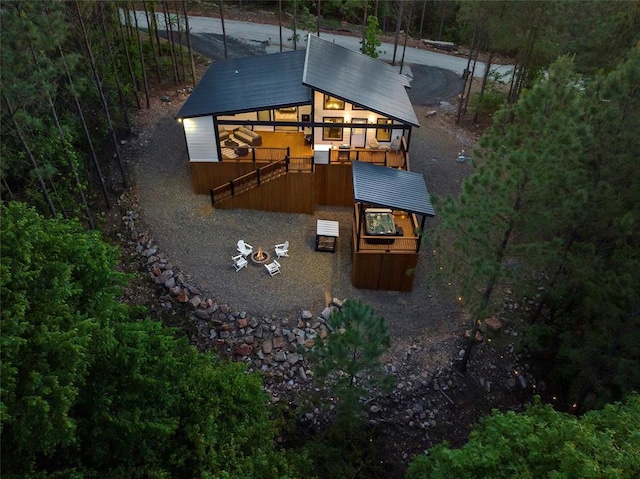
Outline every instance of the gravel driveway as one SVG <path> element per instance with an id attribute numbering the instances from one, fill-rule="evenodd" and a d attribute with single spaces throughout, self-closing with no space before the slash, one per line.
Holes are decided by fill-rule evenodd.
<path id="1" fill-rule="evenodd" d="M 428 283 L 429 251 L 422 249 L 413 291 L 408 293 L 360 290 L 351 286 L 351 208 L 321 207 L 313 215 L 276 213 L 244 210 L 220 210 L 212 208 L 208 195 L 196 195 L 192 192 L 186 147 L 181 126 L 172 118 L 183 102 L 175 100 L 168 104 L 155 103 L 159 108 L 157 123 L 140 135 L 135 147 L 137 174 L 136 191 L 143 222 L 160 249 L 173 265 L 187 274 L 206 296 L 252 315 L 297 315 L 307 308 L 317 315 L 325 306 L 328 298 L 360 298 L 388 321 L 393 339 L 405 339 L 427 332 L 451 332 L 459 327 L 459 307 Z M 411 148 L 411 170 L 424 174 L 429 192 L 436 195 L 457 195 L 463 178 L 472 171 L 471 165 L 456 163 L 456 153 L 463 148 L 470 150 L 475 140 L 465 131 L 451 126 L 450 114 L 445 108 L 433 106 L 447 91 L 442 81 L 434 93 L 427 85 L 434 77 L 450 78 L 450 73 L 419 65 L 414 70 L 412 101 L 422 128 L 413 129 Z M 238 272 L 230 265 L 239 238 L 273 254 L 273 246 L 286 240 L 290 242 L 290 257 L 281 259 L 282 274 L 270 278 L 264 266 L 252 265 Z M 340 236 L 336 254 L 314 252 L 315 226 L 317 218 L 340 221 Z M 426 222 L 427 235 L 437 224 L 437 217 Z M 434 109 L 438 114 L 428 116 Z"/>

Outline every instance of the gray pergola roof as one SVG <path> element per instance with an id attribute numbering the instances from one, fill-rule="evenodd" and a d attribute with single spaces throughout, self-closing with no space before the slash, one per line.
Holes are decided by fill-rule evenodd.
<path id="1" fill-rule="evenodd" d="M 312 91 L 301 82 L 304 67 L 305 50 L 294 51 L 216 62 L 211 65 L 176 116 L 180 118 L 237 113 L 311 103 Z"/>
<path id="2" fill-rule="evenodd" d="M 418 173 L 391 168 L 353 160 L 352 164 L 354 196 L 356 202 L 368 203 L 373 205 L 410 212 L 427 216 L 436 216 L 433 208 L 423 175 Z"/>
<path id="3" fill-rule="evenodd" d="M 302 79 L 304 84 L 317 90 L 348 102 L 356 104 L 393 119 L 419 127 L 419 123 L 412 106 L 405 88 L 407 84 L 406 78 L 398 73 L 394 68 L 383 62 L 312 35 L 308 35 L 307 58 Z"/>

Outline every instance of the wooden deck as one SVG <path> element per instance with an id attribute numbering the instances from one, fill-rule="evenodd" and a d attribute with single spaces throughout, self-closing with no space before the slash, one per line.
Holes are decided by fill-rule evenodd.
<path id="1" fill-rule="evenodd" d="M 285 149 L 289 148 L 290 156 L 298 158 L 309 158 L 313 156 L 314 152 L 310 145 L 306 144 L 303 132 L 283 132 L 255 131 L 262 136 L 262 145 L 254 148 L 257 152 L 264 149 Z M 241 157 L 235 157 L 225 156 L 223 150 L 223 160 L 233 159 L 234 161 L 245 162 L 253 161 L 253 156 L 251 150 L 255 147 L 249 147 L 249 153 Z M 258 157 L 263 156 L 258 153 L 255 154 Z"/>
<path id="2" fill-rule="evenodd" d="M 363 225 L 359 239 L 356 235 L 360 226 L 360 204 L 356 202 L 354 210 L 354 244 L 358 252 L 417 253 L 420 240 L 420 238 L 416 233 L 418 226 L 417 220 L 414 214 L 408 214 L 404 212 L 394 211 L 393 217 L 396 227 L 402 228 L 402 235 L 385 237 L 375 236 L 367 236 Z"/>
<path id="3" fill-rule="evenodd" d="M 289 148 L 289 157 L 294 158 L 311 158 L 314 154 L 313 146 L 305 142 L 304 132 L 282 131 L 273 132 L 269 131 L 257 131 L 262 137 L 262 145 L 258 147 L 248 147 L 248 153 L 242 157 L 226 156 L 223 148 L 223 160 L 232 160 L 240 162 L 251 162 L 257 160 L 264 160 L 279 161 L 282 157 L 274 152 Z M 406 168 L 403 152 L 380 149 L 362 148 L 353 148 L 346 150 L 330 149 L 330 163 L 349 163 L 354 160 L 358 160 L 383 165 L 395 168 Z M 265 156 L 269 149 L 273 151 L 267 159 Z"/>

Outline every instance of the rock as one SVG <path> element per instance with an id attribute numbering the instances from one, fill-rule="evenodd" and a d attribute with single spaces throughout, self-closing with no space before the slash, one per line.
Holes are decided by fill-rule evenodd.
<path id="1" fill-rule="evenodd" d="M 509 389 L 513 389 L 515 387 L 516 383 L 516 379 L 514 378 L 509 378 L 507 381 L 507 386 Z"/>
<path id="2" fill-rule="evenodd" d="M 245 318 L 238 318 L 236 322 L 238 328 L 241 329 L 246 328 L 248 324 L 248 320 Z"/>
<path id="3" fill-rule="evenodd" d="M 464 357 L 465 353 L 466 353 L 465 349 L 461 349 L 459 352 L 459 356 L 460 358 Z"/>
<path id="4" fill-rule="evenodd" d="M 278 362 L 282 362 L 286 361 L 286 356 L 284 351 L 279 351 L 276 355 L 275 360 Z"/>
<path id="5" fill-rule="evenodd" d="M 489 331 L 497 332 L 498 331 L 503 327 L 503 323 L 495 316 L 491 316 L 493 317 L 485 318 L 484 323 Z"/>
<path id="6" fill-rule="evenodd" d="M 381 407 L 377 405 L 372 405 L 369 410 L 370 410 L 370 412 L 375 414 L 381 411 Z"/>
<path id="7" fill-rule="evenodd" d="M 248 344 L 244 343 L 243 343 L 236 348 L 236 354 L 237 354 L 241 356 L 248 356 L 252 353 L 253 349 L 253 347 Z"/>
<path id="8" fill-rule="evenodd" d="M 311 319 L 313 317 L 312 313 L 308 310 L 304 310 L 303 312 L 302 310 L 301 317 L 304 321 L 305 320 Z"/>
<path id="9" fill-rule="evenodd" d="M 182 303 L 186 303 L 189 299 L 187 292 L 185 289 L 182 289 L 178 295 L 177 300 Z"/>
<path id="10" fill-rule="evenodd" d="M 164 286 L 168 289 L 170 289 L 174 287 L 175 285 L 175 279 L 172 277 L 171 277 L 164 282 Z"/>
<path id="11" fill-rule="evenodd" d="M 330 317 L 332 312 L 332 308 L 328 307 L 326 307 L 322 312 L 320 316 L 326 320 L 328 320 Z"/>
<path id="12" fill-rule="evenodd" d="M 523 389 L 527 389 L 528 386 L 526 378 L 522 375 L 519 375 L 518 378 L 520 387 Z"/>
<path id="13" fill-rule="evenodd" d="M 201 300 L 200 296 L 196 295 L 197 296 L 193 296 L 189 301 L 189 305 L 194 309 L 198 308 L 201 302 Z"/>
<path id="14" fill-rule="evenodd" d="M 195 316 L 203 320 L 208 320 L 210 319 L 210 315 L 208 314 L 206 310 L 199 309 L 195 311 Z"/>
<path id="15" fill-rule="evenodd" d="M 300 360 L 300 358 L 299 354 L 295 353 L 292 353 L 288 355 L 287 362 L 291 365 L 293 366 L 294 365 Z"/>
<path id="16" fill-rule="evenodd" d="M 173 276 L 173 272 L 170 270 L 164 270 L 160 275 L 156 277 L 156 281 L 155 279 L 156 284 L 163 284 Z"/>

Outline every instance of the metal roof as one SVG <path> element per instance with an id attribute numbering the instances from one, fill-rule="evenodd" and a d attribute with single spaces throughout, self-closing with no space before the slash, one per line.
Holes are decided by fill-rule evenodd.
<path id="1" fill-rule="evenodd" d="M 287 52 L 215 62 L 210 66 L 176 116 L 180 118 L 237 113 L 238 112 L 253 111 L 311 102 L 312 91 L 301 82 L 304 67 L 305 50 Z"/>
<path id="2" fill-rule="evenodd" d="M 423 175 L 419 173 L 391 168 L 353 160 L 352 165 L 354 196 L 356 201 L 429 216 L 436 216 L 433 208 Z"/>
<path id="3" fill-rule="evenodd" d="M 412 106 L 405 88 L 407 80 L 388 64 L 320 38 L 314 35 L 308 35 L 307 54 L 302 82 L 306 85 L 324 93 L 361 106 L 392 119 L 415 126 L 419 126 L 418 120 Z"/>

